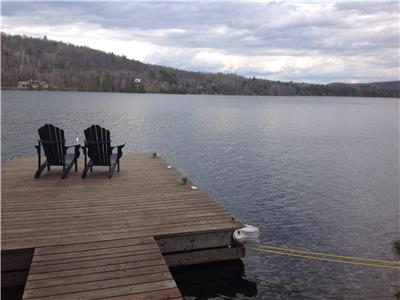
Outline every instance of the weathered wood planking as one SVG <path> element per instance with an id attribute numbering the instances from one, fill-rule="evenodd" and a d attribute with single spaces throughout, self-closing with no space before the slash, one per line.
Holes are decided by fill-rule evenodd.
<path id="1" fill-rule="evenodd" d="M 118 240 L 36 248 L 24 292 L 23 299 L 91 299 L 96 298 L 121 299 L 180 299 L 181 295 L 158 248 L 153 237 L 125 239 Z"/>
<path id="2" fill-rule="evenodd" d="M 98 167 L 85 179 L 80 179 L 80 172 L 76 173 L 72 171 L 66 179 L 60 179 L 60 170 L 55 167 L 49 172 L 45 172 L 39 180 L 32 177 L 37 163 L 34 158 L 15 158 L 5 161 L 2 167 L 2 250 L 30 248 L 57 245 L 151 236 L 159 237 L 212 232 L 231 232 L 242 225 L 235 221 L 227 211 L 205 193 L 199 190 L 191 190 L 190 183 L 182 186 L 178 183 L 182 175 L 174 169 L 168 169 L 165 161 L 146 154 L 140 155 L 124 155 L 121 161 L 121 171 L 114 174 L 110 180 L 106 176 L 108 169 Z M 82 161 L 79 161 L 79 171 L 82 171 Z"/>
<path id="3" fill-rule="evenodd" d="M 72 172 L 64 181 L 60 177 L 61 170 L 54 167 L 49 173 L 45 171 L 40 179 L 32 179 L 37 161 L 33 158 L 14 158 L 6 161 L 2 166 L 2 251 L 10 250 L 12 254 L 19 249 L 34 249 L 34 254 L 24 294 L 24 299 L 50 298 L 55 299 L 182 299 L 167 267 L 239 258 L 244 256 L 244 248 L 240 246 L 226 247 L 232 245 L 231 236 L 233 231 L 243 226 L 205 192 L 190 189 L 191 181 L 184 185 L 179 184 L 182 175 L 173 168 L 167 168 L 167 163 L 159 158 L 151 158 L 149 154 L 138 155 L 123 155 L 121 162 L 121 171 L 114 174 L 111 180 L 106 177 L 108 169 L 98 167 L 84 179 L 80 179 L 83 163 L 79 161 L 80 168 L 78 173 Z M 14 274 L 9 272 L 10 286 L 14 280 Z"/>

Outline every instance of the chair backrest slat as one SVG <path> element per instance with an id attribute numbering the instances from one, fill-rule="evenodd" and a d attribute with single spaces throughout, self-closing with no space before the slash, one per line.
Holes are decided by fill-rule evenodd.
<path id="1" fill-rule="evenodd" d="M 85 142 L 88 149 L 88 155 L 92 161 L 96 165 L 110 165 L 111 148 L 110 131 L 103 128 L 98 125 L 93 125 L 84 131 L 86 141 Z"/>
<path id="2" fill-rule="evenodd" d="M 48 162 L 53 165 L 64 165 L 64 159 L 66 152 L 65 144 L 64 131 L 61 129 L 50 124 L 46 124 L 37 130 L 38 132 L 42 146 L 43 146 L 44 152 Z"/>

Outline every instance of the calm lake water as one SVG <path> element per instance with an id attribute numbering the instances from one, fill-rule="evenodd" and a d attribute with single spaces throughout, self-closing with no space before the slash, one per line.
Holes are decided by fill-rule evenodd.
<path id="1" fill-rule="evenodd" d="M 2 91 L 2 160 L 14 155 L 35 155 L 34 143 L 37 139 L 37 128 L 48 122 L 65 129 L 68 142 L 74 142 L 76 137 L 83 141 L 83 129 L 97 123 L 111 130 L 113 142 L 126 142 L 125 153 L 157 152 L 219 202 L 243 223 L 259 226 L 261 233 L 261 242 L 270 245 L 345 255 L 392 260 L 399 260 L 392 249 L 391 241 L 399 238 L 399 100 L 371 98 L 204 96 L 68 92 L 36 92 Z M 393 299 L 396 291 L 400 287 L 398 270 L 306 260 L 248 250 L 242 264 L 223 264 L 175 271 L 178 283 L 188 299 Z M 221 268 L 229 278 L 213 278 L 215 268 Z"/>

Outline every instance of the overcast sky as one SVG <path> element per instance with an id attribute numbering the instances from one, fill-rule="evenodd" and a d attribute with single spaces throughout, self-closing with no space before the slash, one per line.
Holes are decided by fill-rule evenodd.
<path id="1" fill-rule="evenodd" d="M 2 2 L 2 32 L 48 38 L 111 52 L 149 63 L 196 71 L 233 73 L 277 80 L 307 82 L 362 82 L 399 80 L 399 1 L 360 2 L 328 2 L 306 1 L 252 2 L 113 2 Z"/>

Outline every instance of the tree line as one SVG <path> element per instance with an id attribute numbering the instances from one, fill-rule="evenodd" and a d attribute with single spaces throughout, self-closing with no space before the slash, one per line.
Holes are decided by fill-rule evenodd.
<path id="1" fill-rule="evenodd" d="M 45 80 L 49 85 L 49 89 L 87 91 L 120 92 L 143 93 L 202 94 L 247 95 L 292 95 L 341 96 L 387 97 L 400 97 L 400 91 L 399 82 L 370 83 L 366 84 L 346 84 L 342 83 L 330 84 L 316 84 L 285 82 L 245 77 L 235 74 L 193 72 L 160 66 L 147 64 L 121 56 L 85 47 L 49 40 L 45 37 L 42 39 L 1 33 L 1 53 L 2 65 L 1 82 L 2 88 L 15 88 L 19 81 L 30 80 Z"/>

